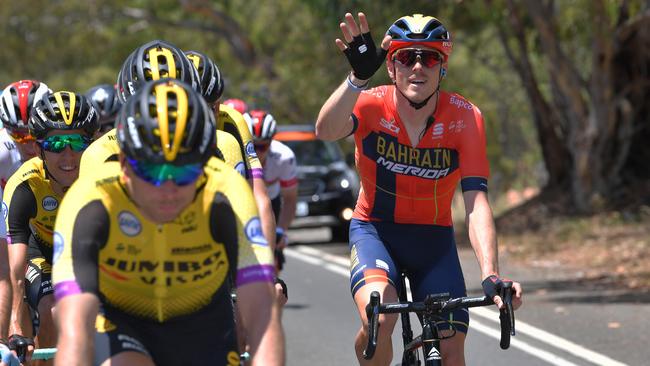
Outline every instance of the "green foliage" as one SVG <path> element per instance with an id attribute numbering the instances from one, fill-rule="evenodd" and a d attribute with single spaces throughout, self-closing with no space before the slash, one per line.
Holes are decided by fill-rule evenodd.
<path id="1" fill-rule="evenodd" d="M 110 2 L 97 0 L 25 0 L 21 1 L 3 1 L 0 7 L 0 35 L 3 40 L 3 51 L 0 55 L 0 83 L 5 84 L 23 78 L 33 78 L 45 81 L 51 88 L 84 91 L 97 83 L 113 83 L 123 60 L 137 46 L 156 38 L 168 40 L 184 49 L 204 51 L 218 63 L 227 80 L 225 96 L 242 98 L 253 106 L 269 109 L 280 123 L 302 123 L 314 121 L 322 104 L 349 71 L 349 65 L 333 41 L 341 36 L 338 25 L 346 12 L 365 11 L 375 40 L 379 42 L 388 26 L 400 16 L 415 13 L 435 15 L 453 32 L 454 52 L 443 88 L 460 93 L 479 106 L 486 120 L 489 156 L 492 166 L 493 186 L 500 190 L 537 184 L 542 179 L 543 168 L 529 104 L 519 78 L 509 64 L 498 37 L 496 24 L 507 25 L 507 11 L 503 0 L 484 1 L 474 0 L 413 0 L 405 3 L 385 0 L 291 0 L 281 1 L 237 0 L 213 1 L 189 0 L 185 3 L 211 6 L 212 10 L 232 18 L 240 27 L 243 37 L 252 44 L 254 53 L 250 58 L 240 60 L 229 42 L 222 24 L 206 12 L 190 11 L 178 0 L 115 0 Z M 565 52 L 576 61 L 580 71 L 588 76 L 591 35 L 589 30 L 591 1 L 587 0 L 555 1 L 556 22 Z M 536 33 L 525 35 L 531 51 L 529 56 L 546 93 L 551 92 L 546 84 L 547 62 L 541 54 Z M 386 72 L 382 68 L 371 82 L 375 85 L 390 82 Z M 605 1 L 613 23 L 617 18 L 617 1 Z M 640 0 L 631 0 L 631 9 L 641 9 Z"/>

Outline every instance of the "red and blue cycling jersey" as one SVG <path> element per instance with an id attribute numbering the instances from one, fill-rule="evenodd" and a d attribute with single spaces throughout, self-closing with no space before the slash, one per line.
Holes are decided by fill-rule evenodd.
<path id="1" fill-rule="evenodd" d="M 416 146 L 412 146 L 406 129 L 396 109 L 394 98 L 395 86 L 385 85 L 362 92 L 354 108 L 352 118 L 354 122 L 353 132 L 356 145 L 355 158 L 361 178 L 361 189 L 353 217 L 365 221 L 386 221 L 400 223 L 452 226 L 451 202 L 459 180 L 463 191 L 478 190 L 487 191 L 487 179 L 489 175 L 489 166 L 486 154 L 486 142 L 483 119 L 480 110 L 474 105 L 458 94 L 440 91 L 437 108 L 433 116 L 433 120 Z"/>

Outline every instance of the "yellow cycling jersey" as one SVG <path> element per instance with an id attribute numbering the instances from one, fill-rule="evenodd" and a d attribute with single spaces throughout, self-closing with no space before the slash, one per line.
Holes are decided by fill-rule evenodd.
<path id="1" fill-rule="evenodd" d="M 108 306 L 137 317 L 163 322 L 178 316 L 193 314 L 211 304 L 230 300 L 231 278 L 235 279 L 235 285 L 240 286 L 254 282 L 271 282 L 274 278 L 273 255 L 262 233 L 261 224 L 250 186 L 235 170 L 213 157 L 204 169 L 204 176 L 198 181 L 195 200 L 171 223 L 155 224 L 143 217 L 127 194 L 119 167 L 115 164 L 108 164 L 102 169 L 106 172 L 79 179 L 70 189 L 62 203 L 55 228 L 53 281 L 56 299 L 79 293 L 95 293 Z"/>
<path id="2" fill-rule="evenodd" d="M 263 179 L 263 172 L 261 163 L 255 151 L 252 140 L 252 136 L 245 120 L 241 113 L 228 105 L 220 104 L 217 119 L 217 129 L 225 131 L 233 135 L 237 140 L 241 149 L 242 155 L 246 157 L 247 166 L 247 173 L 246 177 L 249 179 Z"/>
<path id="3" fill-rule="evenodd" d="M 28 244 L 28 258 L 40 256 L 45 257 L 47 261 L 51 263 L 53 239 L 53 229 L 61 198 L 52 189 L 42 161 L 38 156 L 25 162 L 10 178 L 5 187 L 3 198 L 3 212 L 8 234 L 7 239 L 8 243 L 19 243 Z"/>
<path id="4" fill-rule="evenodd" d="M 79 176 L 83 177 L 89 174 L 94 174 L 99 166 L 105 163 L 114 162 L 118 162 L 118 158 L 120 150 L 116 135 L 116 130 L 112 129 L 101 137 L 92 143 L 84 152 L 81 159 L 79 171 Z M 230 166 L 239 172 L 246 177 L 247 166 L 236 138 L 230 134 L 223 131 L 217 131 L 217 157 L 223 160 Z"/>

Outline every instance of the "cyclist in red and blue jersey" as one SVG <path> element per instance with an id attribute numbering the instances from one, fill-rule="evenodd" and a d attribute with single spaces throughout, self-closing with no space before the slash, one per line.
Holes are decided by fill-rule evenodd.
<path id="1" fill-rule="evenodd" d="M 447 63 L 452 50 L 452 38 L 444 25 L 436 18 L 419 14 L 402 17 L 391 25 L 379 48 L 374 45 L 365 14 L 359 12 L 359 25 L 349 12 L 340 25 L 345 41 L 337 39 L 336 44 L 349 60 L 352 71 L 321 108 L 316 124 L 316 133 L 322 140 L 336 140 L 353 134 L 356 146 L 355 157 L 362 183 L 361 190 L 350 227 L 351 273 L 351 290 L 363 324 L 355 340 L 356 353 L 361 364 L 388 365 L 392 358 L 391 337 L 397 315 L 380 317 L 379 345 L 373 361 L 363 360 L 362 352 L 367 340 L 365 308 L 371 291 L 379 291 L 385 302 L 397 301 L 400 272 L 407 273 L 414 301 L 422 301 L 427 294 L 448 292 L 453 297 L 466 296 L 466 290 L 455 243 L 451 215 L 451 201 L 459 181 L 463 192 L 469 236 L 480 266 L 484 290 L 500 308 L 504 304 L 496 294 L 501 283 L 498 265 L 497 246 L 493 216 L 487 197 L 487 181 L 489 174 L 483 117 L 477 107 L 460 95 L 440 90 L 440 84 L 446 75 Z M 448 324 L 440 331 L 448 336 L 456 329 L 457 335 L 440 342 L 444 365 L 464 365 L 464 342 L 470 318 L 466 308 L 446 314 Z M 384 62 L 393 84 L 368 89 L 369 80 Z M 521 285 L 515 282 L 515 308 L 521 305 Z"/>

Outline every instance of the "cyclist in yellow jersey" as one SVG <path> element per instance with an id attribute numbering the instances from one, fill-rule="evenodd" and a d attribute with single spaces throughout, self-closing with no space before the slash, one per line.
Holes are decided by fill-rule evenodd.
<path id="1" fill-rule="evenodd" d="M 77 179 L 79 159 L 83 150 L 90 144 L 92 137 L 98 128 L 98 115 L 91 103 L 81 95 L 64 91 L 45 95 L 33 106 L 29 122 L 30 133 L 36 140 L 40 155 L 24 163 L 21 167 L 8 181 L 3 196 L 3 206 L 8 231 L 9 253 L 13 293 L 12 334 L 31 337 L 33 333 L 23 303 L 23 297 L 33 312 L 37 312 L 40 325 L 35 321 L 34 327 L 38 329 L 39 347 L 51 347 L 55 345 L 56 335 L 52 318 L 54 302 L 51 283 L 52 243 L 52 232 L 60 202 L 69 186 Z"/>
<path id="2" fill-rule="evenodd" d="M 192 63 L 179 48 L 165 41 L 155 40 L 139 47 L 128 56 L 123 65 L 118 76 L 118 99 L 123 102 L 134 93 L 148 80 L 156 80 L 165 76 L 179 79 L 192 85 L 196 91 L 202 91 L 199 82 L 197 72 Z M 119 150 L 116 140 L 116 133 L 113 127 L 89 147 L 82 157 L 80 171 L 80 177 L 90 173 L 106 162 L 117 162 L 117 157 Z M 245 174 L 246 168 L 245 162 L 235 139 L 222 132 L 217 132 L 217 140 L 218 144 L 216 156 L 220 158 L 240 172 Z M 118 104 L 114 101 L 111 105 Z"/>
<path id="3" fill-rule="evenodd" d="M 276 243 L 275 230 L 276 223 L 273 214 L 272 207 L 263 178 L 262 167 L 253 145 L 252 138 L 247 125 L 241 113 L 228 105 L 220 104 L 219 101 L 223 93 L 224 85 L 219 69 L 212 59 L 203 53 L 195 51 L 185 51 L 187 56 L 198 71 L 202 94 L 217 116 L 217 130 L 225 131 L 233 135 L 237 140 L 246 162 L 246 177 L 252 185 L 253 191 L 260 213 L 265 237 L 273 247 Z"/>
<path id="4" fill-rule="evenodd" d="M 117 118 L 117 137 L 120 147 L 119 164 L 107 164 L 104 172 L 84 176 L 69 190 L 75 199 L 64 200 L 61 205 L 61 215 L 55 226 L 54 282 L 59 330 L 57 365 L 78 364 L 97 364 L 177 365 L 182 364 L 221 365 L 239 365 L 239 359 L 234 330 L 234 318 L 230 294 L 234 277 L 245 331 L 250 341 L 253 365 L 279 365 L 284 363 L 284 344 L 278 307 L 273 300 L 273 270 L 272 253 L 261 232 L 261 225 L 250 188 L 236 171 L 214 157 L 215 119 L 200 95 L 178 80 L 162 79 L 147 83 L 126 102 Z M 87 326 L 94 322 L 96 330 Z"/>

